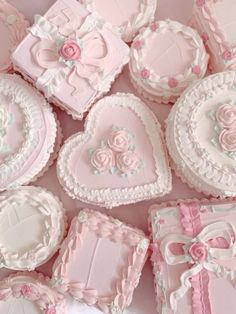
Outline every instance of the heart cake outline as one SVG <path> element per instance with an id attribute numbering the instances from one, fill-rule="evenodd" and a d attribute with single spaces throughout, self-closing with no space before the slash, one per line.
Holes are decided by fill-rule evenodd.
<path id="1" fill-rule="evenodd" d="M 171 173 L 168 160 L 167 150 L 165 146 L 163 134 L 160 125 L 152 111 L 138 98 L 132 94 L 118 93 L 106 97 L 96 103 L 89 113 L 85 122 L 84 132 L 80 132 L 71 136 L 64 144 L 60 150 L 57 165 L 57 175 L 60 182 L 67 194 L 74 199 L 78 199 L 83 202 L 104 207 L 110 208 L 122 205 L 132 204 L 137 202 L 162 196 L 170 192 L 172 187 Z M 107 103 L 110 106 L 109 113 L 112 117 L 112 108 L 119 108 L 131 110 L 132 112 L 145 129 L 152 152 L 152 156 L 155 169 L 155 181 L 129 187 L 120 187 L 110 188 L 107 186 L 100 189 L 89 188 L 82 182 L 77 182 L 74 174 L 69 168 L 70 156 L 78 146 L 88 144 L 93 137 L 96 131 L 97 122 L 102 116 L 102 111 L 105 107 Z"/>

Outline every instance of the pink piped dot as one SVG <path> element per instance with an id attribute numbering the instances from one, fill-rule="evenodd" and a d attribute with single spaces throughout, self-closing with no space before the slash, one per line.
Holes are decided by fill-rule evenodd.
<path id="1" fill-rule="evenodd" d="M 143 44 L 144 43 L 140 40 L 136 40 L 135 42 L 134 40 L 133 46 L 135 49 L 140 50 L 142 48 Z"/>
<path id="2" fill-rule="evenodd" d="M 140 76 L 144 79 L 148 79 L 150 75 L 150 71 L 146 69 L 144 69 L 140 72 Z"/>
<path id="3" fill-rule="evenodd" d="M 200 66 L 197 65 L 192 68 L 192 72 L 197 75 L 199 75 L 201 73 L 201 69 Z"/>
<path id="4" fill-rule="evenodd" d="M 158 28 L 158 24 L 156 23 L 152 23 L 150 26 L 151 31 L 155 32 Z"/>
<path id="5" fill-rule="evenodd" d="M 178 84 L 178 81 L 174 78 L 170 78 L 168 82 L 168 86 L 171 88 L 175 88 Z"/>
<path id="6" fill-rule="evenodd" d="M 203 32 L 201 37 L 202 37 L 203 42 L 206 43 L 209 39 L 209 37 L 207 33 L 205 32 Z"/>
<path id="7" fill-rule="evenodd" d="M 205 4 L 205 0 L 196 0 L 196 2 L 197 6 L 201 7 L 202 6 Z"/>
<path id="8" fill-rule="evenodd" d="M 227 61 L 231 60 L 232 58 L 232 53 L 228 50 L 226 50 L 222 55 L 223 59 Z"/>

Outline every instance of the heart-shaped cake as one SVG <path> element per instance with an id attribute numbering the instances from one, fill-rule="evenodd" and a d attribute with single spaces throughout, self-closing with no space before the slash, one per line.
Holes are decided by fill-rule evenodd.
<path id="1" fill-rule="evenodd" d="M 57 166 L 58 177 L 65 190 L 72 198 L 76 198 L 84 202 L 101 206 L 105 206 L 109 208 L 123 204 L 135 203 L 143 200 L 155 198 L 167 194 L 171 189 L 171 174 L 168 162 L 167 154 L 163 139 L 161 128 L 155 116 L 145 104 L 138 98 L 131 94 L 116 94 L 104 98 L 97 103 L 92 109 L 87 117 L 85 125 L 85 131 L 74 135 L 66 141 L 59 154 Z"/>

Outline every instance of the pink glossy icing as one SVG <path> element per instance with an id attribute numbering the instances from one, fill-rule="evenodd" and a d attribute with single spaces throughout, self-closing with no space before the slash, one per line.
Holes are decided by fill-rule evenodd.
<path id="1" fill-rule="evenodd" d="M 128 151 L 117 155 L 116 159 L 116 163 L 119 170 L 124 173 L 128 173 L 130 172 L 137 171 L 140 163 L 140 159 L 138 155 L 134 152 L 132 151 Z"/>
<path id="2" fill-rule="evenodd" d="M 216 118 L 219 123 L 223 128 L 227 128 L 227 129 L 235 127 L 236 129 L 236 106 L 228 104 L 223 104 L 225 105 L 220 106 L 216 113 Z"/>
<path id="3" fill-rule="evenodd" d="M 228 129 L 230 130 L 225 129 L 220 133 L 219 137 L 219 141 L 222 147 L 225 151 L 232 152 L 236 151 L 236 128 L 231 128 L 233 129 Z"/>
<path id="4" fill-rule="evenodd" d="M 112 150 L 107 147 L 103 147 L 105 148 L 99 148 L 94 151 L 91 157 L 91 163 L 94 167 L 96 169 L 101 172 L 109 170 L 115 165 L 115 159 Z"/>

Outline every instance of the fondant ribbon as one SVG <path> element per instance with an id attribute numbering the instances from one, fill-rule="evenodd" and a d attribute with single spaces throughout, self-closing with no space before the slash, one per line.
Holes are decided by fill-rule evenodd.
<path id="1" fill-rule="evenodd" d="M 175 234 L 168 235 L 160 242 L 160 249 L 165 262 L 169 265 L 175 265 L 185 263 L 194 264 L 191 268 L 183 272 L 180 279 L 181 284 L 178 289 L 171 293 L 170 298 L 170 302 L 171 306 L 174 311 L 177 309 L 177 301 L 184 296 L 187 291 L 191 288 L 191 283 L 190 279 L 204 269 L 213 272 L 218 276 L 223 276 L 228 277 L 229 271 L 222 266 L 219 262 L 224 261 L 228 261 L 233 258 L 236 253 L 236 233 L 232 224 L 224 222 L 216 222 L 207 226 L 194 238 L 185 235 Z M 219 239 L 220 238 L 227 243 L 227 248 L 216 248 L 212 246 L 211 241 Z M 182 255 L 178 255 L 171 251 L 170 245 L 182 244 L 184 253 Z M 231 274 L 230 278 L 235 276 Z"/>
<path id="2" fill-rule="evenodd" d="M 109 46 L 100 32 L 95 31 L 97 24 L 97 17 L 92 14 L 90 14 L 85 20 L 79 29 L 75 29 L 70 35 L 70 37 L 64 35 L 63 26 L 59 28 L 44 17 L 37 15 L 35 17 L 35 24 L 29 29 L 32 35 L 40 39 L 32 48 L 32 53 L 38 65 L 45 69 L 44 73 L 38 77 L 36 84 L 40 89 L 44 91 L 47 97 L 54 95 L 59 86 L 66 77 L 68 78 L 68 84 L 74 88 L 73 93 L 78 92 L 79 79 L 86 79 L 89 84 L 96 90 L 102 89 L 102 77 L 107 65 L 109 64 Z M 73 48 L 77 48 L 77 58 L 67 58 L 60 55 L 60 49 L 69 40 L 73 41 Z M 71 48 L 68 43 L 68 47 L 65 47 L 65 55 Z"/>

